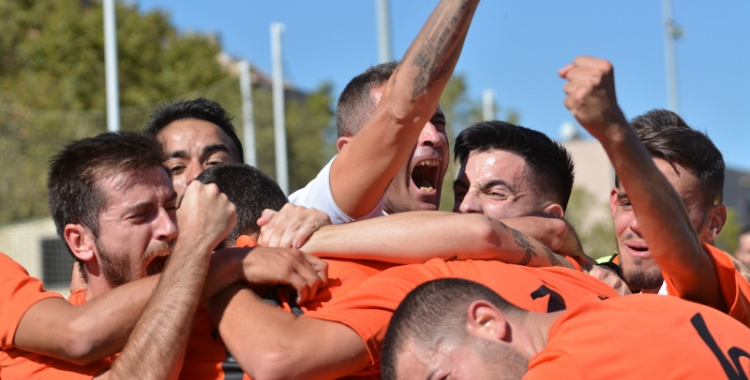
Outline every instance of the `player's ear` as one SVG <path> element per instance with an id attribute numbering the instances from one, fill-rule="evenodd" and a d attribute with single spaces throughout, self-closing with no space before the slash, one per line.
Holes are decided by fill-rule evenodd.
<path id="1" fill-rule="evenodd" d="M 727 218 L 727 214 L 726 205 L 720 204 L 716 206 L 712 206 L 708 228 L 707 234 L 706 238 L 712 242 L 717 238 L 726 222 Z"/>
<path id="2" fill-rule="evenodd" d="M 558 204 L 554 203 L 552 203 L 544 208 L 543 212 L 546 214 L 559 218 L 563 218 L 564 216 L 564 212 L 562 206 Z"/>
<path id="3" fill-rule="evenodd" d="M 75 257 L 85 262 L 92 261 L 95 257 L 95 239 L 93 234 L 89 228 L 80 224 L 68 224 L 64 227 L 63 234 L 64 240 L 67 243 Z"/>
<path id="4" fill-rule="evenodd" d="M 614 219 L 616 211 L 617 205 L 617 201 L 618 189 L 617 187 L 613 187 L 610 193 L 610 210 L 611 218 L 613 218 Z"/>
<path id="5" fill-rule="evenodd" d="M 477 300 L 470 305 L 467 311 L 468 316 L 466 329 L 469 333 L 479 338 L 494 341 L 508 341 L 510 338 L 510 330 L 506 319 L 502 312 L 495 307 L 491 302 L 484 300 Z"/>
<path id="6" fill-rule="evenodd" d="M 342 152 L 341 151 L 346 144 L 348 144 L 350 141 L 352 137 L 350 136 L 341 136 L 343 137 L 339 137 L 336 142 L 336 145 L 338 152 Z"/>

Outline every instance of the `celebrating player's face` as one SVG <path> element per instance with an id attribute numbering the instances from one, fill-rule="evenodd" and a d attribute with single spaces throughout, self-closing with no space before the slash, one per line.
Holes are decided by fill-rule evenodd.
<path id="1" fill-rule="evenodd" d="M 663 281 L 660 269 L 652 257 L 646 241 L 642 237 L 641 229 L 627 195 L 626 189 L 620 183 L 620 187 L 612 189 L 610 198 L 611 214 L 614 220 L 615 231 L 623 276 L 630 287 L 651 290 L 658 290 L 661 286 Z M 707 206 L 699 179 L 683 167 L 677 164 L 677 171 L 666 161 L 659 159 L 653 159 L 656 166 L 665 176 L 681 197 L 687 209 L 690 220 L 700 236 L 702 241 L 712 241 L 709 236 L 711 232 L 711 205 Z"/>
<path id="2" fill-rule="evenodd" d="M 442 110 L 438 107 L 431 119 L 423 128 L 411 157 L 402 167 L 389 186 L 385 195 L 385 209 L 391 213 L 420 210 L 437 210 L 439 206 L 443 180 L 446 172 L 449 158 L 449 145 L 446 133 L 446 121 Z"/>
<path id="3" fill-rule="evenodd" d="M 104 193 L 107 205 L 99 215 L 99 233 L 96 239 L 97 254 L 102 273 L 111 286 L 115 287 L 159 271 L 171 249 L 172 244 L 177 235 L 177 230 L 175 222 L 176 197 L 166 172 L 160 166 L 139 173 L 129 172 L 121 173 L 100 180 L 98 185 Z"/>
<path id="4" fill-rule="evenodd" d="M 193 119 L 181 119 L 171 123 L 159 132 L 158 137 L 167 156 L 167 160 L 164 164 L 171 175 L 175 191 L 181 196 L 188 184 L 204 170 L 211 166 L 224 163 L 239 163 L 238 153 L 234 151 L 232 142 L 220 128 L 212 123 L 203 120 Z"/>
<path id="5" fill-rule="evenodd" d="M 533 192 L 525 161 L 521 156 L 507 151 L 491 149 L 483 152 L 471 152 L 461 168 L 457 179 L 454 183 L 454 193 L 455 197 L 454 212 L 469 213 L 480 213 L 496 219 L 526 215 L 536 212 L 541 211 L 540 198 Z"/>

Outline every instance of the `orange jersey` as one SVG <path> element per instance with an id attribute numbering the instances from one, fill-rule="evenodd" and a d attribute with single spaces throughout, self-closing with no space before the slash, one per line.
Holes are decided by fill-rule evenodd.
<path id="1" fill-rule="evenodd" d="M 324 259 L 328 265 L 328 282 L 320 287 L 314 297 L 298 306 L 293 301 L 295 297 L 291 288 L 287 287 L 274 287 L 272 292 L 267 292 L 260 296 L 271 303 L 275 301 L 279 306 L 287 311 L 293 311 L 299 314 L 318 309 L 333 299 L 340 297 L 359 287 L 365 280 L 372 276 L 396 265 L 396 264 L 375 261 L 332 259 Z M 236 247 L 254 247 L 258 245 L 252 237 L 245 235 L 240 235 L 236 241 Z"/>
<path id="2" fill-rule="evenodd" d="M 728 254 L 709 244 L 703 243 L 703 249 L 711 257 L 723 297 L 728 309 L 727 314 L 741 322 L 746 326 L 750 327 L 750 285 L 736 269 Z M 663 273 L 664 279 L 667 285 L 668 294 L 683 298 L 674 287 L 671 278 L 665 273 Z"/>
<path id="3" fill-rule="evenodd" d="M 37 354 L 15 349 L 3 350 L 0 354 L 0 376 L 7 379 L 52 379 L 69 380 L 90 379 L 103 370 L 110 367 L 112 363 L 112 358 L 108 358 L 83 366 L 72 364 L 65 361 Z M 68 301 L 74 305 L 81 305 L 85 300 L 85 290 L 80 290 L 69 297 Z"/>
<path id="4" fill-rule="evenodd" d="M 362 375 L 379 373 L 380 347 L 392 314 L 403 298 L 418 285 L 434 279 L 455 277 L 467 279 L 482 283 L 500 294 L 510 302 L 524 309 L 541 312 L 562 310 L 588 296 L 597 295 L 603 298 L 619 296 L 612 288 L 597 279 L 583 273 L 564 268 L 532 268 L 493 261 L 445 261 L 438 259 L 433 259 L 424 264 L 417 264 L 394 267 L 370 278 L 357 289 L 342 297 L 334 300 L 318 310 L 307 313 L 303 317 L 310 317 L 344 324 L 357 332 L 365 343 L 373 365 L 368 369 L 356 374 Z"/>
<path id="5" fill-rule="evenodd" d="M 210 380 L 214 379 L 219 380 L 243 375 L 242 370 L 228 358 L 226 347 L 211 322 L 205 309 L 200 307 L 194 320 L 191 336 L 188 342 L 187 350 L 180 379 Z M 6 352 L 0 352 L 0 376 L 9 379 L 58 379 L 67 380 L 90 379 L 102 370 L 111 366 L 113 357 L 85 366 L 74 365 L 61 360 L 17 350 L 10 350 Z M 68 301 L 76 306 L 85 303 L 85 290 L 79 290 L 69 296 Z"/>
<path id="6" fill-rule="evenodd" d="M 395 264 L 371 261 L 351 261 L 332 259 L 324 261 L 328 262 L 328 282 L 319 288 L 315 296 L 299 306 L 294 302 L 295 296 L 292 289 L 284 286 L 274 287 L 260 296 L 266 301 L 287 311 L 299 314 L 305 313 L 318 309 L 333 299 L 338 298 L 355 289 L 369 277 L 395 265 Z M 207 311 L 201 310 L 196 318 L 180 379 L 230 379 L 230 373 L 235 376 L 242 371 L 240 367 L 227 351 L 217 331 L 210 322 Z M 253 238 L 242 234 L 236 241 L 236 247 L 254 247 L 258 245 Z M 243 379 L 250 380 L 245 373 Z"/>
<path id="7" fill-rule="evenodd" d="M 0 252 L 0 349 L 7 350 L 14 347 L 13 343 L 16 330 L 23 316 L 29 308 L 37 302 L 47 298 L 63 298 L 58 293 L 45 291 L 41 281 L 28 275 L 27 271 L 20 265 L 4 254 Z"/>
<path id="8" fill-rule="evenodd" d="M 647 294 L 640 294 L 601 301 L 593 299 L 582 302 L 560 316 L 552 325 L 549 331 L 547 346 L 530 360 L 528 372 L 524 380 L 551 379 L 746 379 L 750 372 L 750 329 L 725 314 L 706 306 L 671 297 Z"/>

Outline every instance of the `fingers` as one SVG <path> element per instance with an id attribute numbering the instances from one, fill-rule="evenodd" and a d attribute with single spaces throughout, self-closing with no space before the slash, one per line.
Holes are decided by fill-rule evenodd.
<path id="1" fill-rule="evenodd" d="M 271 220 L 278 212 L 274 210 L 269 209 L 265 209 L 262 214 L 260 218 L 256 222 L 259 227 L 262 227 L 268 224 Z"/>
<path id="2" fill-rule="evenodd" d="M 261 227 L 261 232 L 259 243 L 262 246 L 288 248 L 299 248 L 308 240 L 310 236 L 322 226 L 331 224 L 330 219 L 327 214 L 315 209 L 310 209 L 288 203 L 277 213 L 272 212 L 265 212 L 258 222 Z"/>
<path id="3" fill-rule="evenodd" d="M 322 259 L 306 253 L 305 252 L 301 252 L 306 261 L 309 263 L 316 272 L 323 283 L 325 283 L 328 281 L 328 277 L 327 273 L 328 269 L 328 263 Z"/>
<path id="4" fill-rule="evenodd" d="M 326 272 L 327 264 L 318 262 L 318 259 L 297 250 L 291 249 L 267 248 L 259 247 L 254 249 L 243 261 L 243 277 L 250 285 L 273 285 L 284 284 L 292 286 L 298 292 L 299 302 L 303 302 L 314 297 L 320 284 L 327 278 L 327 273 L 321 275 L 321 272 Z"/>
<path id="5" fill-rule="evenodd" d="M 595 137 L 601 141 L 605 136 L 605 128 L 610 125 L 617 124 L 628 124 L 617 104 L 614 81 L 614 71 L 611 63 L 605 60 L 592 57 L 581 56 L 576 58 L 573 62 L 560 69 L 557 74 L 568 81 L 563 87 L 563 91 L 567 96 L 564 101 L 565 105 L 584 128 Z"/>
<path id="6" fill-rule="evenodd" d="M 213 248 L 225 238 L 236 224 L 236 208 L 225 195 L 221 193 L 215 184 L 204 184 L 198 181 L 192 181 L 186 189 L 180 207 L 177 211 L 177 222 L 182 236 L 193 238 L 208 239 Z"/>

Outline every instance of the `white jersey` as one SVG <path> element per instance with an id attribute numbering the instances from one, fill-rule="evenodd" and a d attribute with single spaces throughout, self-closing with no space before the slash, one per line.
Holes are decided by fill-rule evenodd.
<path id="1" fill-rule="evenodd" d="M 368 213 L 358 218 L 352 218 L 344 213 L 338 206 L 335 201 L 332 194 L 330 184 L 330 173 L 332 162 L 338 156 L 334 156 L 324 167 L 315 178 L 308 183 L 304 188 L 298 190 L 289 196 L 289 201 L 294 204 L 310 208 L 315 208 L 328 214 L 333 224 L 343 224 L 379 216 L 387 215 L 384 211 L 384 198 L 382 198 L 376 207 Z"/>

